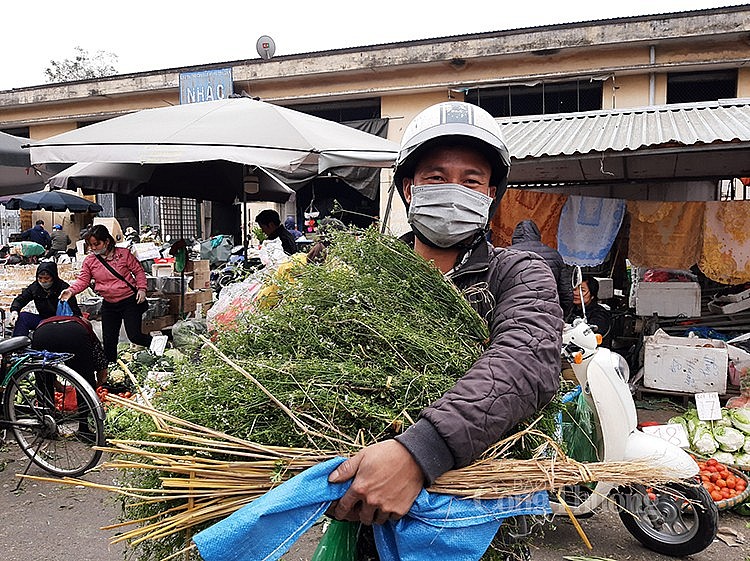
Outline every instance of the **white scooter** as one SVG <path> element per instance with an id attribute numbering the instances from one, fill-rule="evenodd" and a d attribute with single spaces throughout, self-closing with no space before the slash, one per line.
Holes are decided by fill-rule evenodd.
<path id="1" fill-rule="evenodd" d="M 646 547 L 659 553 L 672 556 L 684 556 L 700 552 L 713 542 L 718 529 L 718 511 L 713 500 L 696 478 L 699 470 L 695 461 L 682 449 L 662 439 L 638 430 L 636 408 L 628 385 L 629 371 L 626 361 L 619 355 L 599 346 L 601 339 L 582 318 L 578 318 L 564 329 L 562 355 L 571 365 L 584 397 L 592 412 L 593 426 L 597 428 L 596 443 L 599 461 L 647 461 L 675 469 L 685 479 L 695 478 L 695 484 L 676 482 L 650 489 L 640 486 L 614 488 L 605 482 L 598 482 L 593 489 L 577 485 L 562 496 L 576 517 L 584 518 L 593 514 L 598 507 L 616 508 L 623 523 L 629 532 Z M 562 515 L 567 513 L 560 503 L 553 502 L 553 513 Z M 574 275 L 574 286 L 580 286 L 581 274 L 578 268 Z"/>

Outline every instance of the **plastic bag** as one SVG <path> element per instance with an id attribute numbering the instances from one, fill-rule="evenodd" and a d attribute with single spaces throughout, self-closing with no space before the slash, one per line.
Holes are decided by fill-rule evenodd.
<path id="1" fill-rule="evenodd" d="M 59 316 L 72 316 L 74 315 L 70 305 L 68 301 L 59 301 L 57 306 L 57 310 L 56 315 Z"/>
<path id="2" fill-rule="evenodd" d="M 331 521 L 312 556 L 311 561 L 356 561 L 356 546 L 360 523 L 334 520 Z"/>
<path id="3" fill-rule="evenodd" d="M 244 281 L 226 286 L 221 291 L 217 300 L 206 314 L 206 323 L 209 330 L 234 331 L 242 328 L 237 320 L 239 316 L 245 313 L 253 313 L 257 310 L 256 299 L 263 286 L 261 280 L 250 278 Z"/>

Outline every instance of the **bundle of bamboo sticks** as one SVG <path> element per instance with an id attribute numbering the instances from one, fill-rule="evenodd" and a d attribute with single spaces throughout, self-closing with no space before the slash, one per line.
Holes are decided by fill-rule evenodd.
<path id="1" fill-rule="evenodd" d="M 128 541 L 132 547 L 148 540 L 156 540 L 222 519 L 264 494 L 275 486 L 314 465 L 340 455 L 336 451 L 266 446 L 236 438 L 158 411 L 149 405 L 113 396 L 111 400 L 117 405 L 133 409 L 150 416 L 157 427 L 152 440 L 111 440 L 103 450 L 114 457 L 103 466 L 123 470 L 154 470 L 160 473 L 160 488 L 134 488 L 125 486 L 96 484 L 82 479 L 66 478 L 62 482 L 110 491 L 127 497 L 130 505 L 164 503 L 164 508 L 158 515 L 130 520 L 104 528 L 121 530 L 132 527 L 112 539 L 113 543 Z M 533 426 L 494 445 L 482 460 L 464 468 L 447 472 L 436 481 L 429 491 L 469 498 L 497 498 L 546 490 L 553 491 L 572 484 L 600 481 L 621 484 L 655 485 L 679 479 L 679 473 L 647 463 L 622 462 L 580 463 L 568 458 L 551 442 L 552 455 L 528 460 L 505 459 L 501 456 L 515 440 L 534 430 Z M 61 480 L 26 476 L 34 479 L 58 482 Z"/>

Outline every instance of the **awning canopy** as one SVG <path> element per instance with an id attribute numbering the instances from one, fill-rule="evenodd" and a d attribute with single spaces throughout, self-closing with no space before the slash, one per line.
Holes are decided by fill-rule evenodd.
<path id="1" fill-rule="evenodd" d="M 509 146 L 512 162 L 509 182 L 514 185 L 555 184 L 564 183 L 587 184 L 647 181 L 703 180 L 750 176 L 750 98 L 714 102 L 670 105 L 642 108 L 506 118 L 498 119 Z"/>

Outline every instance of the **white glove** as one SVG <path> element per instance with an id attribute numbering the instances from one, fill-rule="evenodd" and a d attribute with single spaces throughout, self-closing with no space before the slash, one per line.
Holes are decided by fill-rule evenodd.
<path id="1" fill-rule="evenodd" d="M 8 317 L 8 325 L 10 326 L 14 326 L 17 320 L 19 315 L 17 311 L 11 311 Z"/>
<path id="2" fill-rule="evenodd" d="M 136 296 L 136 301 L 138 304 L 143 303 L 146 299 L 146 291 L 144 290 L 138 290 Z"/>

